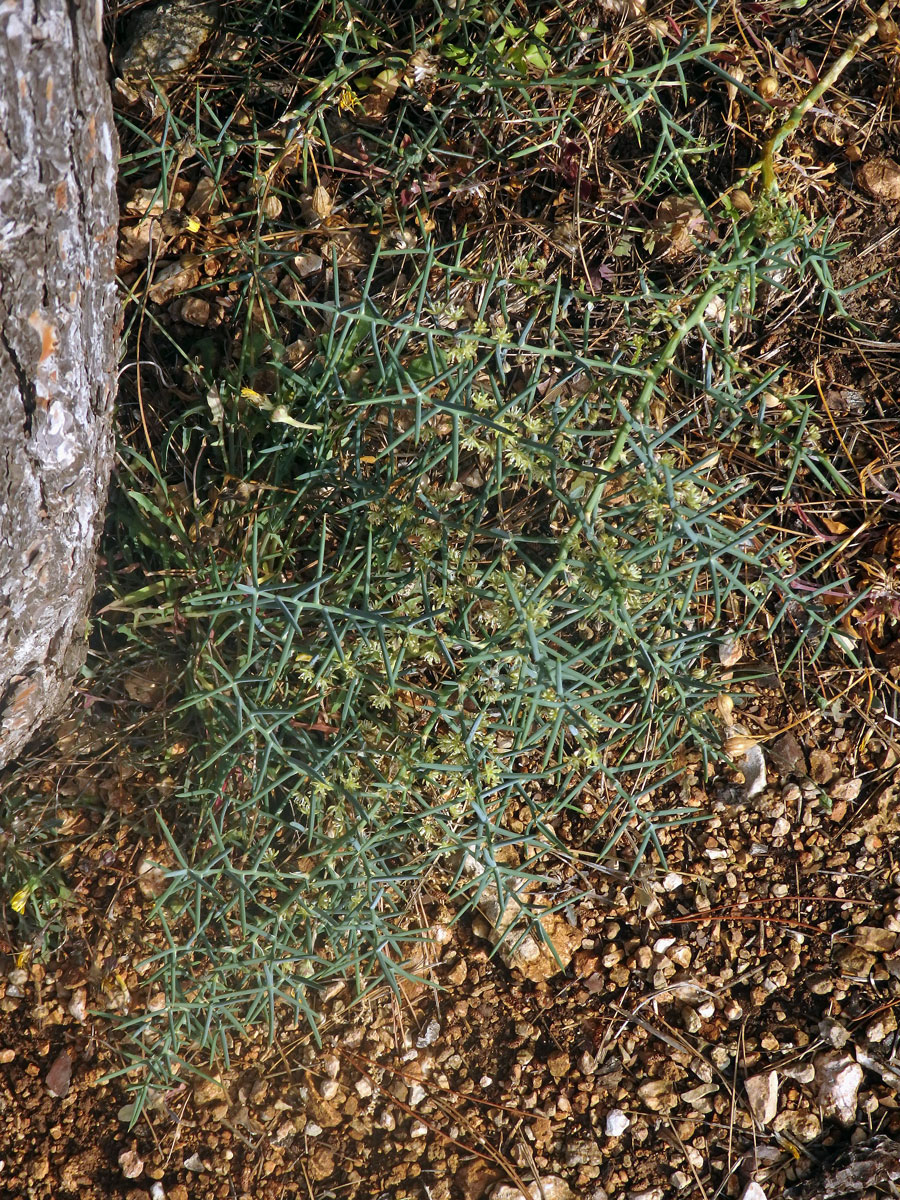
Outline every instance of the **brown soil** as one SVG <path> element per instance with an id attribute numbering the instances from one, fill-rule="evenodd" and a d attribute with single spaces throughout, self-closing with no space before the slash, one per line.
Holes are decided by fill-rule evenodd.
<path id="1" fill-rule="evenodd" d="M 78 1009 L 113 1003 L 123 984 L 139 990 L 129 946 L 144 903 L 136 886 L 113 874 L 93 876 L 107 919 L 103 962 L 72 945 L 47 965 L 7 962 L 0 1055 L 4 1162 L 0 1195 L 35 1197 L 172 1197 L 388 1196 L 396 1200 L 476 1200 L 494 1187 L 557 1177 L 572 1189 L 547 1194 L 668 1200 L 679 1195 L 740 1195 L 751 1176 L 774 1196 L 871 1132 L 900 1135 L 894 1050 L 900 986 L 900 871 L 896 797 L 900 775 L 891 741 L 869 737 L 862 753 L 839 713 L 828 712 L 769 746 L 769 787 L 746 801 L 739 776 L 721 775 L 708 785 L 689 767 L 680 798 L 714 818 L 668 835 L 668 866 L 627 882 L 619 873 L 558 869 L 558 903 L 584 939 L 566 971 L 536 984 L 490 958 L 476 919 L 455 923 L 437 895 L 423 899 L 434 933 L 423 967 L 442 987 L 348 1005 L 348 992 L 329 999 L 320 1050 L 306 1032 L 282 1029 L 275 1046 L 236 1041 L 233 1067 L 216 1080 L 191 1081 L 160 1098 L 129 1132 L 124 1087 L 101 1077 L 121 1064 L 109 1047 L 110 1026 Z M 836 1057 L 867 1064 L 850 1127 L 822 1108 L 821 1072 Z M 778 1095 L 772 1112 L 753 1123 L 745 1081 L 775 1071 Z M 606 1134 L 610 1112 L 621 1109 L 627 1126 L 617 1135 Z M 745 715 L 765 719 L 762 704 L 752 704 Z M 584 830 L 566 831 L 575 846 Z"/>

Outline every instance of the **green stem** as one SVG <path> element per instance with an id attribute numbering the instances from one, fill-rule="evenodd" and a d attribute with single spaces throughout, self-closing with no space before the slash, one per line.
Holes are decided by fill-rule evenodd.
<path id="1" fill-rule="evenodd" d="M 772 192 L 776 186 L 774 155 L 782 144 L 797 128 L 805 115 L 827 90 L 833 86 L 859 51 L 876 33 L 880 22 L 886 20 L 894 7 L 897 0 L 885 0 L 878 12 L 873 16 L 863 31 L 852 41 L 827 72 L 802 100 L 792 110 L 787 119 L 765 144 L 761 160 L 753 169 L 761 169 L 764 192 Z"/>
<path id="2" fill-rule="evenodd" d="M 645 383 L 634 407 L 633 416 L 636 423 L 645 420 L 657 384 L 671 365 L 683 340 L 700 322 L 710 303 L 722 289 L 724 279 L 720 276 L 707 286 L 688 315 L 673 332 L 656 362 L 648 371 Z M 626 422 L 621 426 L 610 452 L 601 467 L 604 472 L 611 472 L 619 461 L 624 450 L 629 426 Z M 607 482 L 601 478 L 597 483 L 585 509 L 588 520 L 592 517 Z"/>
<path id="3" fill-rule="evenodd" d="M 624 451 L 629 429 L 634 424 L 645 420 L 657 385 L 674 360 L 677 353 L 686 336 L 699 324 L 710 303 L 729 281 L 729 275 L 721 274 L 705 288 L 688 314 L 672 333 L 656 362 L 648 370 L 645 382 L 635 404 L 631 421 L 622 424 L 608 455 L 601 466 L 602 472 L 583 510 L 583 517 L 579 517 L 564 538 L 557 561 L 545 577 L 540 589 L 543 593 L 565 568 L 571 551 L 582 529 L 591 522 L 608 483 L 608 475 L 618 463 Z M 743 247 L 730 266 L 732 270 L 740 268 L 747 252 Z"/>

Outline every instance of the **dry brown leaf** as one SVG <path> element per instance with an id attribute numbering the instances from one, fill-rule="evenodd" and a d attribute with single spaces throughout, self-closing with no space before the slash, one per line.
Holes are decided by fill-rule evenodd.
<path id="1" fill-rule="evenodd" d="M 142 217 L 161 215 L 166 207 L 161 188 L 156 187 L 137 188 L 124 203 L 124 212 Z"/>
<path id="2" fill-rule="evenodd" d="M 658 207 L 656 218 L 652 226 L 654 247 L 663 257 L 678 258 L 691 252 L 694 248 L 695 239 L 707 231 L 707 223 L 701 209 L 693 198 L 673 195 L 663 200 Z"/>
<path id="3" fill-rule="evenodd" d="M 719 661 L 722 666 L 728 668 L 735 666 L 743 656 L 743 642 L 739 635 L 729 635 L 724 638 L 718 648 Z"/>
<path id="4" fill-rule="evenodd" d="M 726 739 L 724 746 L 724 750 L 729 758 L 736 761 L 758 746 L 757 741 L 753 738 L 745 735 L 735 734 Z"/>

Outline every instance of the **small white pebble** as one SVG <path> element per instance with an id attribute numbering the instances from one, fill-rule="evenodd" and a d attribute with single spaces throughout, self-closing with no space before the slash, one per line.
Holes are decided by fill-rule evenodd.
<path id="1" fill-rule="evenodd" d="M 425 1137 L 428 1133 L 428 1126 L 418 1119 L 411 1124 L 409 1135 L 412 1138 L 420 1138 Z"/>
<path id="2" fill-rule="evenodd" d="M 68 1013 L 77 1021 L 82 1023 L 86 1020 L 87 1014 L 87 993 L 85 988 L 78 988 L 73 992 L 68 1005 Z"/>
<path id="3" fill-rule="evenodd" d="M 341 1060 L 335 1055 L 329 1055 L 322 1061 L 322 1068 L 327 1077 L 333 1080 L 338 1078 L 341 1068 Z"/>
<path id="4" fill-rule="evenodd" d="M 441 1029 L 440 1023 L 436 1020 L 432 1020 L 428 1025 L 423 1033 L 417 1040 L 417 1048 L 423 1048 L 431 1046 L 437 1039 L 440 1033 Z"/>
<path id="5" fill-rule="evenodd" d="M 683 881 L 682 876 L 673 872 L 666 874 L 662 881 L 664 891 L 669 892 L 674 892 L 683 886 Z"/>
<path id="6" fill-rule="evenodd" d="M 373 1094 L 373 1084 L 366 1078 L 360 1078 L 354 1085 L 358 1095 L 361 1099 L 365 1099 L 369 1097 Z"/>
<path id="7" fill-rule="evenodd" d="M 608 1137 L 619 1137 L 628 1129 L 631 1123 L 630 1120 L 623 1110 L 614 1107 L 607 1115 L 605 1123 L 605 1132 Z"/>
<path id="8" fill-rule="evenodd" d="M 159 1181 L 155 1181 L 150 1188 L 150 1192 L 151 1200 L 165 1200 L 165 1193 L 163 1185 Z"/>
<path id="9" fill-rule="evenodd" d="M 303 1131 L 306 1136 L 313 1137 L 319 1136 L 323 1131 L 321 1127 L 312 1122 L 308 1122 Z"/>
<path id="10" fill-rule="evenodd" d="M 592 1075 L 596 1069 L 596 1059 L 588 1051 L 584 1051 L 579 1059 L 578 1065 L 580 1070 L 583 1075 Z"/>
<path id="11" fill-rule="evenodd" d="M 486 1089 L 491 1087 L 494 1081 L 492 1077 L 488 1075 L 483 1075 L 479 1081 L 479 1084 L 481 1087 Z"/>
<path id="12" fill-rule="evenodd" d="M 416 1107 L 426 1097 L 426 1089 L 419 1083 L 413 1083 L 408 1092 L 407 1102 L 410 1107 Z"/>
<path id="13" fill-rule="evenodd" d="M 765 1193 L 758 1183 L 752 1181 L 748 1183 L 741 1195 L 741 1200 L 767 1200 Z"/>

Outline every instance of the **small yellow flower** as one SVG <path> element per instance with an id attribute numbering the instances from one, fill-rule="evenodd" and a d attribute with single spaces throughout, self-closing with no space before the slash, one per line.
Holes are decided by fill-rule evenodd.
<path id="1" fill-rule="evenodd" d="M 16 913 L 21 915 L 24 911 L 28 899 L 32 891 L 32 887 L 30 883 L 20 888 L 10 899 L 10 905 Z"/>
<path id="2" fill-rule="evenodd" d="M 340 114 L 348 110 L 352 110 L 356 107 L 358 100 L 357 96 L 350 87 L 345 84 L 341 88 L 338 98 L 338 107 Z"/>

